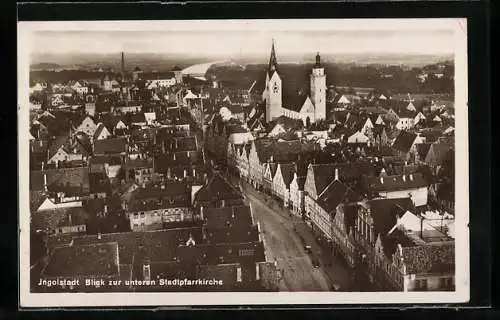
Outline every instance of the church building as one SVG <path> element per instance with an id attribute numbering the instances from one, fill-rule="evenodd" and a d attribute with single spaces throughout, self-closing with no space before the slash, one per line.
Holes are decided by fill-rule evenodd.
<path id="1" fill-rule="evenodd" d="M 265 103 L 265 121 L 269 122 L 281 116 L 285 116 L 289 118 L 302 120 L 304 124 L 313 123 L 326 118 L 326 75 L 321 63 L 319 52 L 316 56 L 316 62 L 312 69 L 310 76 L 310 94 L 308 95 L 301 92 L 290 94 L 284 94 L 285 90 L 283 80 L 278 66 L 274 42 L 273 40 L 268 69 L 266 73 L 266 77 L 264 90 L 262 94 L 262 98 Z"/>

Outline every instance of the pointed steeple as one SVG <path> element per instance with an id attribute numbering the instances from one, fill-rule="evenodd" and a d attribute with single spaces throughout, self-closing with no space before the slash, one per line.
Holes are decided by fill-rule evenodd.
<path id="1" fill-rule="evenodd" d="M 276 56 L 274 42 L 274 38 L 272 41 L 272 45 L 270 59 L 269 63 L 268 72 L 270 76 L 275 72 L 273 71 L 277 71 L 277 60 Z"/>

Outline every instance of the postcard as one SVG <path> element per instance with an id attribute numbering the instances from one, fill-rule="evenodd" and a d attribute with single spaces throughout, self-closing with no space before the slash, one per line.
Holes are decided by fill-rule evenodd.
<path id="1" fill-rule="evenodd" d="M 18 28 L 20 296 L 20 307 L 64 307 L 234 305 L 430 304 L 468 302 L 469 297 L 467 19 L 288 19 L 282 20 L 219 20 L 18 22 Z"/>

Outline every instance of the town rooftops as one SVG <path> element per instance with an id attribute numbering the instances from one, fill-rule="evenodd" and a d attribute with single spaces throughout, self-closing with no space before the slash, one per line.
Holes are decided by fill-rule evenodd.
<path id="1" fill-rule="evenodd" d="M 243 199 L 243 196 L 240 190 L 233 186 L 229 180 L 216 171 L 209 180 L 197 193 L 195 197 L 195 201 L 200 202 L 208 202 L 220 200 Z"/>
<path id="2" fill-rule="evenodd" d="M 250 229 L 253 224 L 250 206 L 242 205 L 244 206 L 238 206 L 215 208 L 203 208 L 202 214 L 205 221 L 207 227 L 212 228 L 222 228 L 233 227 L 246 229 Z"/>
<path id="3" fill-rule="evenodd" d="M 202 264 L 220 264 L 240 262 L 246 262 L 251 263 L 265 260 L 263 243 L 259 242 L 229 243 L 207 244 L 203 241 L 203 227 L 190 227 L 155 231 L 128 232 L 76 237 L 52 237 L 49 241 L 51 246 L 68 244 L 73 240 L 73 246 L 114 242 L 118 243 L 120 265 L 132 264 L 141 268 L 144 263 L 179 262 L 186 268 Z"/>
<path id="4" fill-rule="evenodd" d="M 293 163 L 282 163 L 278 166 L 280 167 L 282 177 L 285 184 L 288 189 L 292 181 L 294 176 L 295 170 L 295 164 Z"/>
<path id="5" fill-rule="evenodd" d="M 431 273 L 454 272 L 455 268 L 455 247 L 454 242 L 447 242 L 442 244 L 417 246 L 402 247 L 402 252 L 407 274 L 426 274 Z"/>
<path id="6" fill-rule="evenodd" d="M 372 217 L 374 222 L 374 231 L 376 238 L 379 234 L 383 240 L 388 234 L 391 229 L 397 222 L 400 217 L 409 209 L 413 209 L 413 204 L 410 198 L 406 198 L 382 199 L 376 199 L 367 201 L 366 203 L 368 206 Z"/>
<path id="7" fill-rule="evenodd" d="M 163 186 L 159 187 L 152 186 L 144 188 L 138 188 L 133 194 L 129 206 L 129 211 L 132 212 L 156 210 L 164 208 L 177 207 L 185 207 L 189 205 L 189 200 L 190 191 L 186 182 L 178 182 L 168 181 L 170 182 L 165 182 Z"/>
<path id="8" fill-rule="evenodd" d="M 337 207 L 343 200 L 348 200 L 350 191 L 349 188 L 339 181 L 338 180 L 334 180 L 321 192 L 319 196 L 317 201 L 320 206 L 326 211 L 334 214 Z"/>
<path id="9" fill-rule="evenodd" d="M 415 174 L 401 175 L 397 175 L 381 177 L 367 177 L 365 181 L 367 189 L 376 192 L 389 192 L 396 191 L 413 189 L 426 187 L 427 183 L 423 177 L 421 173 L 413 173 Z"/>
<path id="10" fill-rule="evenodd" d="M 67 195 L 80 195 L 89 191 L 89 169 L 86 167 L 78 167 L 76 168 L 63 168 L 40 171 L 32 171 L 30 174 L 30 190 L 44 190 L 44 176 L 46 175 L 48 191 L 53 192 L 63 192 Z"/>
<path id="11" fill-rule="evenodd" d="M 430 145 L 428 152 L 425 159 L 426 162 L 433 165 L 441 165 L 449 154 L 449 153 L 453 151 L 453 146 L 452 144 L 444 143 L 434 143 Z"/>
<path id="12" fill-rule="evenodd" d="M 409 152 L 409 151 L 413 145 L 417 137 L 417 135 L 413 133 L 406 131 L 402 130 L 399 134 L 394 142 L 392 146 L 394 149 L 405 153 Z"/>
<path id="13" fill-rule="evenodd" d="M 110 138 L 94 141 L 94 154 L 118 154 L 127 152 L 127 138 L 123 137 L 117 137 L 113 138 Z"/>
<path id="14" fill-rule="evenodd" d="M 84 245 L 63 246 L 55 248 L 51 256 L 48 264 L 42 272 L 42 275 L 46 277 L 69 277 L 96 276 L 109 277 L 118 276 L 119 272 L 119 267 L 118 246 L 117 242 L 111 242 L 107 243 L 99 243 Z"/>

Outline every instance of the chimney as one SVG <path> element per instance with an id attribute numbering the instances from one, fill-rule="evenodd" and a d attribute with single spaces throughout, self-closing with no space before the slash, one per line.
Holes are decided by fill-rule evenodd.
<path id="1" fill-rule="evenodd" d="M 47 179 L 47 175 L 48 174 L 44 173 L 44 191 L 47 192 L 48 190 Z"/>
<path id="2" fill-rule="evenodd" d="M 337 180 L 339 180 L 339 175 L 338 168 L 335 168 L 335 180 L 339 181 Z"/>
<path id="3" fill-rule="evenodd" d="M 242 282 L 242 271 L 241 266 L 238 266 L 237 269 L 237 282 Z"/>

